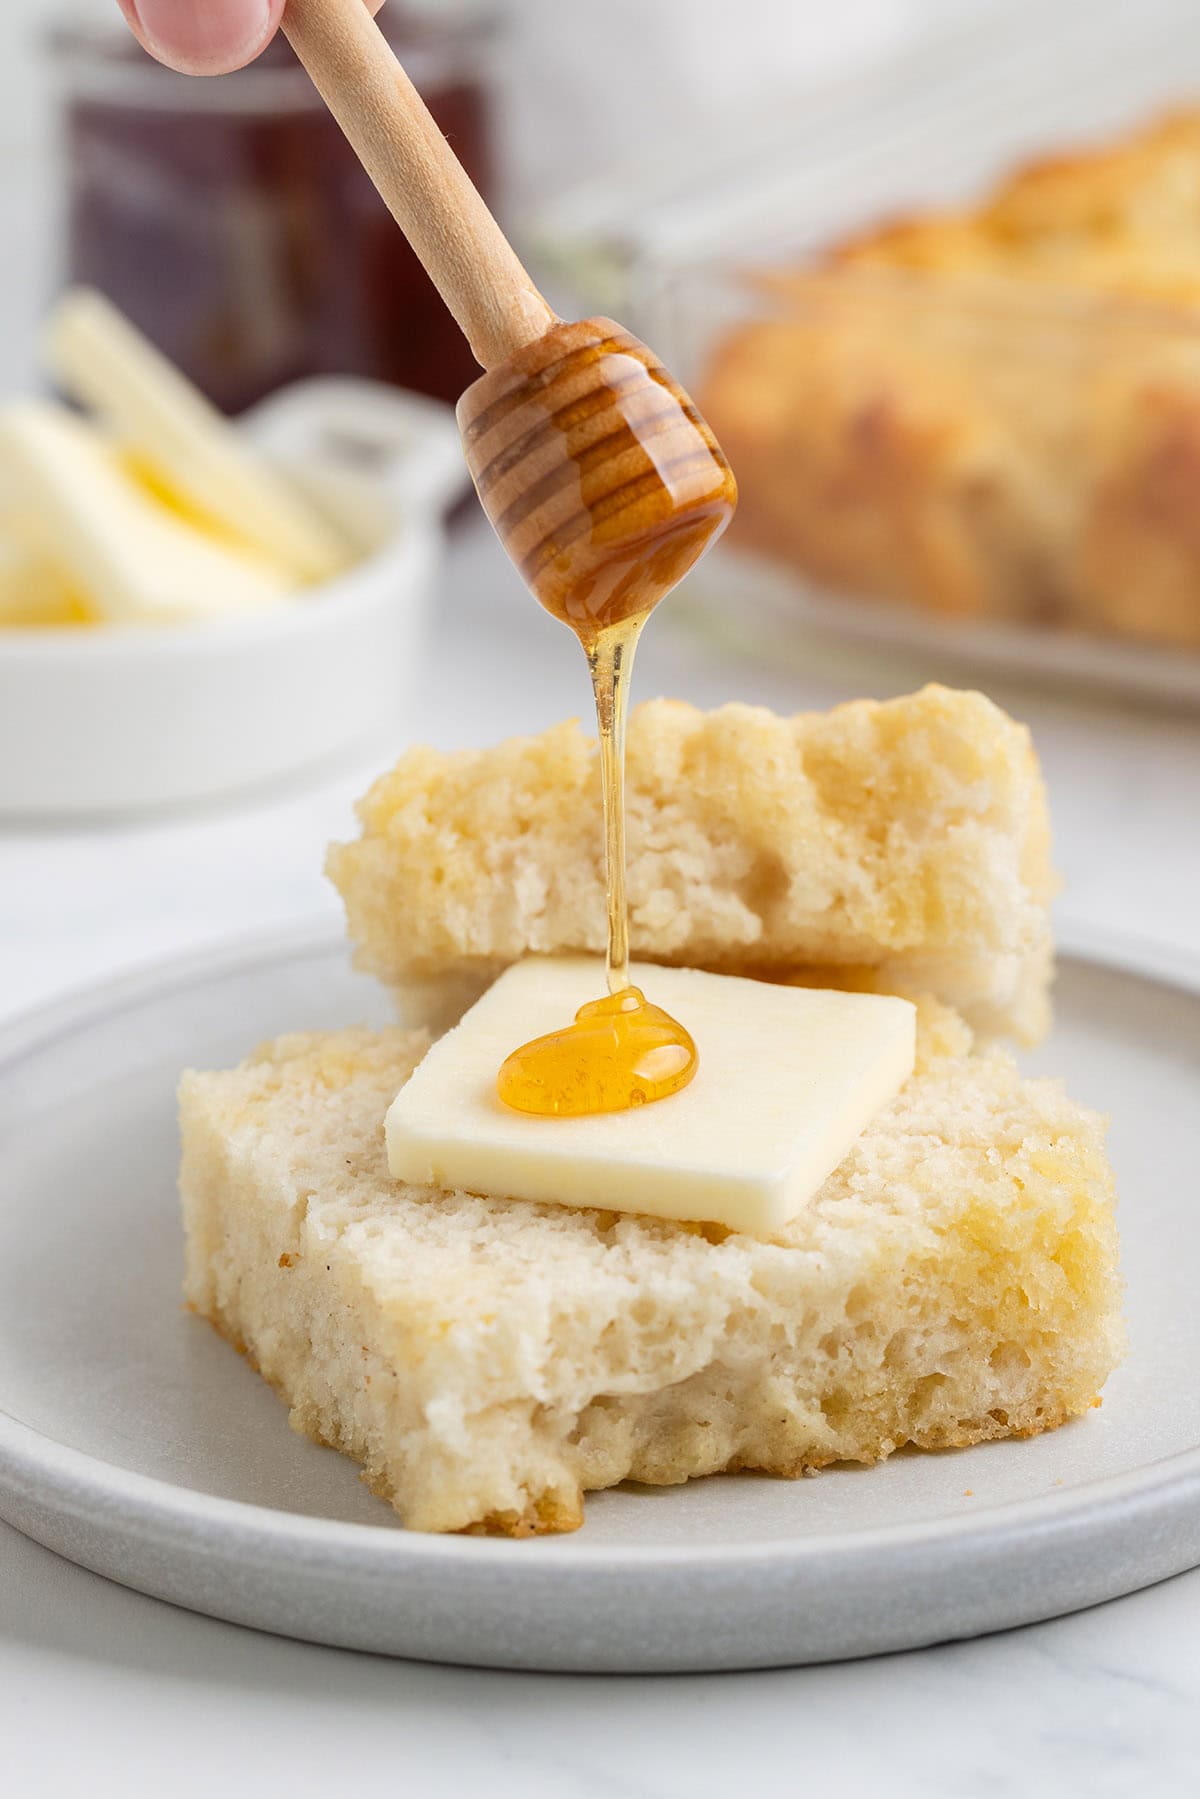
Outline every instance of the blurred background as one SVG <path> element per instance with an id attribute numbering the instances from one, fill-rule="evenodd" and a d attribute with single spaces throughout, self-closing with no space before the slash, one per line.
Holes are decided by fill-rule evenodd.
<path id="1" fill-rule="evenodd" d="M 605 32 L 591 32 L 551 0 L 519 0 L 476 5 L 467 0 L 389 0 L 388 11 L 431 26 L 493 28 L 486 81 L 498 172 L 511 216 L 633 156 L 652 164 L 661 150 L 709 131 L 714 120 L 763 101 L 785 113 L 793 103 L 797 82 L 852 68 L 925 27 L 991 11 L 992 0 L 850 0 L 836 8 L 788 5 L 788 0 L 752 0 L 738 9 L 737 30 L 732 32 L 727 9 L 708 0 L 614 0 Z M 0 375 L 10 385 L 27 373 L 38 312 L 61 273 L 62 171 L 58 163 L 61 94 L 72 76 L 46 47 L 55 27 L 88 29 L 119 45 L 116 0 L 5 0 L 0 78 L 0 217 L 7 249 Z"/>
<path id="2" fill-rule="evenodd" d="M 835 8 L 775 0 L 610 0 L 605 19 L 547 0 L 387 0 L 380 22 L 551 299 L 569 314 L 609 311 L 646 338 L 693 389 L 731 455 L 743 495 L 734 532 L 655 621 L 640 652 L 636 695 L 753 699 L 787 712 L 944 680 L 983 688 L 1032 727 L 1052 787 L 1066 934 L 1200 952 L 1200 32 L 1186 0 L 840 0 Z M 83 533 L 64 470 L 0 422 L 0 918 L 12 1005 L 82 976 L 245 929 L 336 912 L 319 874 L 323 842 L 353 829 L 351 801 L 408 742 L 483 743 L 588 707 L 579 647 L 525 595 L 465 493 L 448 410 L 475 366 L 374 193 L 283 45 L 232 78 L 195 82 L 152 65 L 126 35 L 114 0 L 7 0 L 0 23 L 0 400 L 56 393 L 84 407 L 92 462 L 116 470 L 138 523 L 122 545 L 106 504 Z M 98 287 L 333 530 L 341 547 L 323 575 L 238 540 L 236 509 L 214 520 L 179 473 L 121 435 L 122 393 L 92 391 L 87 350 L 47 353 L 43 321 L 64 288 Z M 204 582 L 187 578 L 188 542 L 199 559 L 217 547 L 248 592 L 291 596 L 269 619 L 205 622 Z M 155 595 L 122 572 L 166 516 L 186 623 L 157 624 Z M 107 338 L 117 388 L 136 379 Z"/>

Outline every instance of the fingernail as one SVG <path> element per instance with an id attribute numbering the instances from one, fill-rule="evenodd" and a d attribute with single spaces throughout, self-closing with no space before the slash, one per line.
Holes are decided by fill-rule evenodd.
<path id="1" fill-rule="evenodd" d="M 262 47 L 270 31 L 272 16 L 271 0 L 179 0 L 136 0 L 136 14 L 147 48 L 161 60 L 187 73 L 209 74 L 230 70 L 249 60 Z"/>

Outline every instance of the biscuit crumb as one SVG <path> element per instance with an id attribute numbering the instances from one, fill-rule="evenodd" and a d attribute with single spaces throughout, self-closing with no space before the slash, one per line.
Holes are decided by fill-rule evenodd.
<path id="1" fill-rule="evenodd" d="M 294 1428 L 365 1463 L 367 1485 L 394 1505 L 410 1529 L 525 1533 L 576 1528 L 584 1493 L 631 1479 L 661 1486 L 736 1467 L 791 1477 L 841 1461 L 876 1462 L 904 1444 L 935 1450 L 1045 1430 L 1085 1412 L 1123 1349 L 1112 1182 L 1099 1117 L 1074 1104 L 1055 1081 L 1025 1080 L 1005 1053 L 919 1055 L 917 1071 L 795 1220 L 768 1242 L 730 1232 L 717 1241 L 669 1221 L 408 1187 L 389 1176 L 379 1127 L 387 1107 L 426 1049 L 425 1033 L 358 1030 L 288 1036 L 231 1072 L 185 1075 L 181 1092 L 188 1301 L 248 1355 L 289 1404 Z M 276 1280 L 283 1218 L 297 1245 L 288 1282 Z"/>

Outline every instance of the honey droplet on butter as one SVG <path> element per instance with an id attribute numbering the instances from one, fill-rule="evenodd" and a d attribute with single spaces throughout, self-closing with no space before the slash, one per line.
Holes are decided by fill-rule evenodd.
<path id="1" fill-rule="evenodd" d="M 581 1006 L 572 1024 L 523 1045 L 504 1061 L 497 1079 L 499 1099 L 515 1110 L 545 1116 L 574 1116 L 623 1111 L 665 1098 L 689 1084 L 698 1067 L 698 1054 L 690 1034 L 664 1010 L 647 1002 L 639 988 L 632 986 Z"/>

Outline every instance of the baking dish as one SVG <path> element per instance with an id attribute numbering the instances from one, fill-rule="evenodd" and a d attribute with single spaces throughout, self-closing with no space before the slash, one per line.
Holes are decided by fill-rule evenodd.
<path id="1" fill-rule="evenodd" d="M 798 101 L 788 113 L 734 124 L 685 156 L 638 200 L 619 179 L 575 197 L 540 222 L 541 247 L 585 302 L 624 313 L 689 385 L 730 454 L 743 496 L 734 528 L 688 589 L 729 638 L 776 659 L 789 634 L 802 649 L 816 627 L 904 649 L 929 671 L 954 660 L 1200 700 L 1200 278 L 1191 200 L 1182 192 L 1167 241 L 1171 271 L 1120 270 L 1083 281 L 1046 266 L 1032 279 L 965 255 L 950 217 L 936 254 L 870 255 L 871 229 L 895 216 L 926 218 L 969 206 L 1023 159 L 1112 142 L 1200 94 L 1200 44 L 1180 0 L 1150 0 L 1135 9 L 1101 0 L 1089 7 L 1014 6 L 918 44 L 906 57 Z M 1200 181 L 1200 112 L 1173 128 L 1164 174 Z M 1095 171 L 1067 193 L 1076 208 L 1108 203 Z M 867 249 L 830 258 L 827 249 L 867 233 Z M 1156 204 L 1173 193 L 1166 178 L 1150 182 Z"/>

